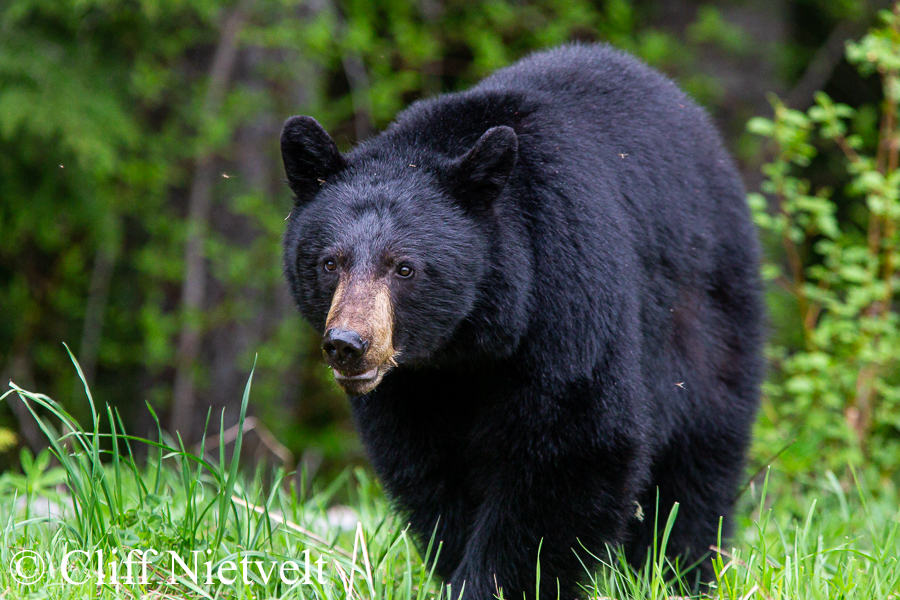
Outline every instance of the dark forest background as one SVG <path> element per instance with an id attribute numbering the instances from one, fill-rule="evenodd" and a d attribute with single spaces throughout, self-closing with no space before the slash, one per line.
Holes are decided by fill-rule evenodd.
<path id="1" fill-rule="evenodd" d="M 282 122 L 295 113 L 316 116 L 345 151 L 385 127 L 399 110 L 416 99 L 463 88 L 533 50 L 571 41 L 606 41 L 631 52 L 672 77 L 714 116 L 739 164 L 749 191 L 760 190 L 764 166 L 777 151 L 745 126 L 754 115 L 773 117 L 773 93 L 788 107 L 807 110 L 820 90 L 856 109 L 852 121 L 862 132 L 876 130 L 883 103 L 881 83 L 845 60 L 845 43 L 862 37 L 888 2 L 851 0 L 249 0 L 8 0 L 0 4 L 0 379 L 48 394 L 86 421 L 89 414 L 83 390 L 61 342 L 66 342 L 81 364 L 95 398 L 118 409 L 130 431 L 141 436 L 155 430 L 148 403 L 168 430 L 196 444 L 210 412 L 209 432 L 234 425 L 249 370 L 258 355 L 250 406 L 260 459 L 329 470 L 363 460 L 345 402 L 318 354 L 319 336 L 298 317 L 281 276 L 280 238 L 291 203 L 277 147 Z M 853 398 L 834 408 L 811 402 L 790 412 L 782 400 L 792 389 L 772 388 L 768 390 L 752 467 L 760 466 L 807 429 L 812 414 L 833 409 L 835 418 L 816 426 L 827 432 L 800 443 L 778 460 L 797 471 L 817 466 L 823 438 L 847 450 L 840 460 L 873 460 L 865 439 L 879 426 L 880 440 L 900 440 L 900 423 L 876 419 L 862 432 L 852 418 Z M 0 471 L 17 463 L 19 447 L 44 448 L 47 443 L 20 401 L 0 403 Z M 771 292 L 773 343 L 787 354 L 802 350 L 802 313 L 790 296 Z M 824 144 L 804 173 L 814 186 L 846 184 L 830 157 L 838 151 Z M 850 219 L 864 201 L 847 199 L 837 215 Z M 790 261 L 782 246 L 768 244 L 772 263 Z M 780 370 L 776 355 L 770 371 L 777 384 Z M 800 252 L 799 259 L 814 264 L 816 253 Z"/>

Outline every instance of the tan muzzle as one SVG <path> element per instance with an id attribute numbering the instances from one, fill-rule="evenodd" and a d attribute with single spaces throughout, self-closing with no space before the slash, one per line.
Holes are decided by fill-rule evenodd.
<path id="1" fill-rule="evenodd" d="M 337 382 L 349 395 L 359 395 L 367 393 L 376 387 L 387 372 L 396 365 L 393 344 L 393 309 L 390 292 L 384 282 L 368 277 L 343 274 L 333 297 L 327 320 L 322 347 L 327 361 L 333 370 Z"/>

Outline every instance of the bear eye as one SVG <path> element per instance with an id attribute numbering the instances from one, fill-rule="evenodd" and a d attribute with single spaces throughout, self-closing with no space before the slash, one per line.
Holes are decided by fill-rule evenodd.
<path id="1" fill-rule="evenodd" d="M 403 278 L 410 278 L 413 274 L 413 268 L 405 264 L 403 264 L 398 267 L 397 272 L 398 275 Z"/>
<path id="2" fill-rule="evenodd" d="M 323 265 L 324 269 L 329 272 L 332 272 L 336 270 L 337 266 L 337 264 L 335 260 L 331 259 L 326 259 Z"/>

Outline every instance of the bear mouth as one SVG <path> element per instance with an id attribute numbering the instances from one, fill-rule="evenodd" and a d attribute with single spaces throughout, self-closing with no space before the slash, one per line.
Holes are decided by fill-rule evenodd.
<path id="1" fill-rule="evenodd" d="M 354 374 L 346 374 L 336 369 L 332 369 L 336 383 L 348 394 L 354 396 L 365 394 L 373 390 L 380 382 L 387 370 L 380 367 L 376 367 L 362 373 Z"/>
<path id="2" fill-rule="evenodd" d="M 374 379 L 378 374 L 378 369 L 377 367 L 360 374 L 352 375 L 342 373 L 336 369 L 332 369 L 336 380 L 341 381 L 363 382 Z"/>

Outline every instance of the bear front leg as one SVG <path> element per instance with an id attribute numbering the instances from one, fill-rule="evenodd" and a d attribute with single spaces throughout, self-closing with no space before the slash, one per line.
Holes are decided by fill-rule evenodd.
<path id="1" fill-rule="evenodd" d="M 444 414 L 436 413 L 437 408 L 460 404 L 449 400 L 424 403 L 419 400 L 426 397 L 430 389 L 411 376 L 400 382 L 389 378 L 369 398 L 352 398 L 351 403 L 358 430 L 367 449 L 373 466 L 388 495 L 407 519 L 423 553 L 434 535 L 434 543 L 429 560 L 435 562 L 436 573 L 446 580 L 462 562 L 467 532 L 471 529 L 476 509 L 466 472 L 459 426 Z M 451 385 L 439 386 L 438 390 L 453 390 Z M 436 555 L 440 543 L 440 555 Z"/>
<path id="2" fill-rule="evenodd" d="M 607 438 L 602 445 L 596 440 L 582 439 L 583 444 L 570 445 L 573 438 L 570 430 L 565 448 L 554 448 L 554 441 L 538 435 L 543 447 L 527 456 L 506 456 L 492 463 L 497 466 L 467 541 L 462 561 L 450 579 L 452 600 L 456 600 L 464 587 L 464 600 L 491 600 L 501 589 L 505 599 L 534 599 L 537 586 L 541 600 L 572 600 L 586 595 L 576 585 L 588 577 L 585 568 L 594 562 L 590 555 L 605 556 L 604 544 L 619 542 L 634 511 L 633 501 L 646 471 L 640 444 L 626 437 Z M 539 559 L 540 563 L 540 583 L 536 578 Z"/>

